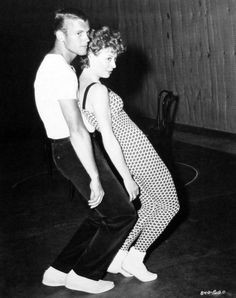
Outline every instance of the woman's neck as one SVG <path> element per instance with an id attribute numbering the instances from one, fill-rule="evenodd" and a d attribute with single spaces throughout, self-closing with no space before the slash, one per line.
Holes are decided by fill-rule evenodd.
<path id="1" fill-rule="evenodd" d="M 80 81 L 87 81 L 96 82 L 100 82 L 100 77 L 95 74 L 91 69 L 92 68 L 87 67 L 89 68 L 84 68 L 80 76 Z"/>

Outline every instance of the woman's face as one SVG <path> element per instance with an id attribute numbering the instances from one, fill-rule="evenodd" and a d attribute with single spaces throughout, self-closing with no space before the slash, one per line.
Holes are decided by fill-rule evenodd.
<path id="1" fill-rule="evenodd" d="M 91 68 L 95 73 L 98 77 L 103 78 L 109 78 L 113 70 L 116 66 L 116 61 L 117 55 L 112 48 L 107 48 L 100 50 L 98 54 L 96 55 L 95 55 L 92 53 L 89 54 L 89 64 Z"/>

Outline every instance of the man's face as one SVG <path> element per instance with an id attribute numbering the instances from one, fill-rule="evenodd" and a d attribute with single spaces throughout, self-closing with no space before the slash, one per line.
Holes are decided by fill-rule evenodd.
<path id="1" fill-rule="evenodd" d="M 88 21 L 84 21 L 80 19 L 68 19 L 66 20 L 65 20 L 63 33 L 64 37 L 63 39 L 64 45 L 67 50 L 73 54 L 82 56 L 87 54 L 87 46 L 89 41 L 88 34 L 90 28 L 89 25 Z"/>

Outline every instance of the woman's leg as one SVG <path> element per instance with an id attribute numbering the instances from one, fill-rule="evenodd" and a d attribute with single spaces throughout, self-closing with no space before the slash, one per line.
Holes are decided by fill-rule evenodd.
<path id="1" fill-rule="evenodd" d="M 138 237 L 136 244 L 130 250 L 122 264 L 122 268 L 132 274 L 140 280 L 145 282 L 153 280 L 157 278 L 157 275 L 148 271 L 143 262 L 146 252 L 149 247 L 158 237 L 166 227 L 179 209 L 179 205 L 175 188 L 172 178 L 168 170 L 162 161 L 160 159 L 156 160 L 155 168 L 151 166 L 149 172 L 146 171 L 145 175 L 139 182 L 140 188 L 145 196 L 144 195 L 140 197 L 142 206 L 139 213 L 139 219 L 137 223 L 141 223 L 139 226 L 135 226 L 124 243 L 128 246 L 121 246 L 127 249 L 131 243 L 131 239 L 133 241 Z M 152 206 L 152 208 L 144 208 L 147 206 Z"/>
<path id="2" fill-rule="evenodd" d="M 166 208 L 157 204 L 156 203 L 156 207 L 150 215 L 134 247 L 138 250 L 144 252 L 148 251 L 147 250 L 150 246 L 159 236 L 165 229 L 169 223 L 178 211 L 179 209 L 179 205 L 174 200 L 174 204 L 171 199 L 172 204 Z"/>
<path id="3" fill-rule="evenodd" d="M 135 245 L 135 248 L 143 252 L 145 252 L 150 246 L 159 236 L 163 232 L 174 216 L 175 216 L 179 209 L 179 204 L 174 183 L 170 173 L 165 165 L 160 158 L 154 164 L 155 167 L 151 167 L 150 171 L 145 173 L 145 176 L 140 183 L 145 190 L 149 197 L 149 199 L 152 203 L 154 207 L 152 211 L 146 217 L 145 225 L 143 228 Z"/>
<path id="4" fill-rule="evenodd" d="M 133 275 L 126 272 L 128 271 L 123 270 L 122 265 L 123 262 L 127 256 L 130 247 L 140 234 L 146 225 L 146 220 L 147 222 L 154 209 L 155 209 L 155 205 L 151 199 L 145 191 L 145 190 L 140 189 L 140 196 L 142 201 L 142 205 L 139 211 L 138 212 L 138 219 L 135 225 L 129 234 L 124 243 L 118 252 L 110 265 L 108 269 L 108 272 L 113 273 L 120 273 L 126 277 L 132 276 Z"/>
<path id="5" fill-rule="evenodd" d="M 138 237 L 142 232 L 145 227 L 147 222 L 148 222 L 150 217 L 155 209 L 155 204 L 146 191 L 140 187 L 140 200 L 142 205 L 138 212 L 138 219 L 135 225 L 129 234 L 121 248 L 121 250 L 123 250 L 128 251 L 131 246 L 133 243 Z"/>

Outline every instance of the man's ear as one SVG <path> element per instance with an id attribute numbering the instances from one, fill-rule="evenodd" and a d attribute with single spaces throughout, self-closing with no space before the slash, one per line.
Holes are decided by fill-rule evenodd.
<path id="1" fill-rule="evenodd" d="M 60 41 L 64 41 L 64 32 L 60 31 L 62 30 L 57 30 L 55 34 L 56 34 L 56 38 Z"/>

